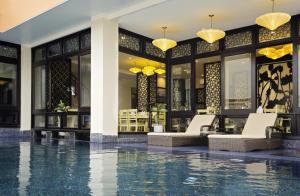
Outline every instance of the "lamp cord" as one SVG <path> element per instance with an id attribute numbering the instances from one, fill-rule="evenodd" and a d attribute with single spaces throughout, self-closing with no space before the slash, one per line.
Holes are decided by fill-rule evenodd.
<path id="1" fill-rule="evenodd" d="M 273 3 L 272 8 L 272 12 L 274 12 L 275 2 L 275 0 L 272 0 Z"/>
<path id="2" fill-rule="evenodd" d="M 212 24 L 213 20 L 212 22 L 214 15 L 212 14 L 209 15 L 211 21 L 209 22 L 211 22 L 211 26 L 210 26 L 212 29 Z"/>

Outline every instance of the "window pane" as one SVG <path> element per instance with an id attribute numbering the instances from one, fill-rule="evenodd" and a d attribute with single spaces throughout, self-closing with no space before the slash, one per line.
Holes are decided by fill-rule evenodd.
<path id="1" fill-rule="evenodd" d="M 34 68 L 34 92 L 35 96 L 34 101 L 35 99 L 34 108 L 37 109 L 45 109 L 46 101 L 46 84 L 45 86 L 46 79 L 45 66 L 39 66 Z"/>
<path id="2" fill-rule="evenodd" d="M 16 65 L 14 64 L 9 64 L 0 62 L 0 105 L 4 105 L 15 106 L 16 104 L 16 91 L 17 87 L 16 80 Z"/>
<path id="3" fill-rule="evenodd" d="M 81 106 L 84 107 L 89 107 L 90 105 L 90 99 L 91 89 L 90 91 L 91 83 L 91 55 L 89 54 L 80 57 L 81 64 L 80 65 L 80 83 L 81 89 L 80 87 L 81 93 Z"/>
<path id="4" fill-rule="evenodd" d="M 300 80 L 299 75 L 300 77 L 299 73 L 300 75 L 300 45 L 297 47 L 299 48 L 298 51 L 298 107 L 300 107 Z"/>
<path id="5" fill-rule="evenodd" d="M 190 99 L 190 89 L 191 83 L 190 85 L 191 71 L 191 64 L 181 64 L 177 65 L 173 65 L 172 68 L 171 72 L 171 76 L 172 102 L 172 110 L 174 111 L 178 111 L 191 110 Z"/>
<path id="6" fill-rule="evenodd" d="M 225 57 L 225 109 L 251 109 L 251 55 L 249 52 L 248 54 L 244 54 L 232 56 Z"/>

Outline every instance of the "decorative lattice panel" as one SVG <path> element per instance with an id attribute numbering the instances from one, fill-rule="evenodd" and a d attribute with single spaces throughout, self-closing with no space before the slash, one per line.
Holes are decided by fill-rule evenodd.
<path id="1" fill-rule="evenodd" d="M 285 113 L 291 112 L 292 108 L 292 92 L 293 88 L 292 79 L 292 62 L 282 62 L 284 63 L 270 64 L 263 64 L 258 66 L 258 104 L 267 109 L 278 109 L 278 112 L 287 112 Z"/>
<path id="2" fill-rule="evenodd" d="M 281 39 L 288 38 L 291 36 L 291 23 L 287 23 L 274 30 L 273 32 L 265 28 L 260 28 L 259 31 L 259 41 L 260 43 L 264 42 L 268 42 L 269 41 Z"/>
<path id="3" fill-rule="evenodd" d="M 141 111 L 147 111 L 148 105 L 148 81 L 147 76 L 146 76 L 142 74 L 137 74 L 137 84 L 138 84 L 137 88 L 138 92 L 137 91 L 138 97 L 138 110 Z"/>
<path id="4" fill-rule="evenodd" d="M 166 57 L 166 53 L 164 52 L 160 49 L 156 47 L 150 42 L 146 42 L 146 46 L 145 47 L 146 53 L 150 55 L 155 56 L 162 58 L 165 58 Z"/>
<path id="5" fill-rule="evenodd" d="M 221 64 L 218 62 L 214 63 L 211 63 L 205 64 L 205 69 L 206 93 L 206 107 L 214 107 L 217 111 L 215 112 L 220 113 L 220 105 L 221 101 L 220 99 L 221 79 Z"/>
<path id="6" fill-rule="evenodd" d="M 75 52 L 79 50 L 79 39 L 78 37 L 74 37 L 74 38 L 69 39 L 64 42 L 63 49 L 64 53 L 66 53 Z"/>
<path id="7" fill-rule="evenodd" d="M 153 104 L 156 103 L 157 99 L 157 75 L 153 75 L 147 78 L 149 78 L 149 104 Z"/>
<path id="8" fill-rule="evenodd" d="M 91 46 L 91 33 L 86 33 L 82 35 L 81 38 L 81 48 L 84 49 L 89 49 Z"/>
<path id="9" fill-rule="evenodd" d="M 190 56 L 191 54 L 191 46 L 188 42 L 188 44 L 185 44 L 179 45 L 172 49 L 172 58 L 177 58 L 181 57 Z"/>
<path id="10" fill-rule="evenodd" d="M 46 48 L 38 48 L 34 50 L 34 62 L 36 62 L 41 61 L 46 59 Z"/>
<path id="11" fill-rule="evenodd" d="M 122 33 L 119 33 L 119 46 L 121 46 L 135 51 L 139 51 L 140 49 L 140 44 L 139 39 Z"/>
<path id="12" fill-rule="evenodd" d="M 17 48 L 7 46 L 1 45 L 0 46 L 0 56 L 12 58 L 18 58 L 17 49 Z"/>
<path id="13" fill-rule="evenodd" d="M 57 106 L 61 99 L 66 105 L 70 105 L 70 94 L 69 90 L 70 80 L 70 62 L 67 60 L 60 60 L 58 61 L 54 61 L 50 62 L 49 85 L 50 105 L 50 109 L 53 110 Z"/>
<path id="14" fill-rule="evenodd" d="M 230 35 L 229 35 L 225 37 L 225 46 L 228 50 L 228 48 L 233 48 L 243 46 L 251 45 L 252 43 L 252 33 L 251 31 L 248 31 L 244 32 L 238 33 Z"/>
<path id="15" fill-rule="evenodd" d="M 219 49 L 219 41 L 213 42 L 215 43 L 210 44 L 205 41 L 198 41 L 197 44 L 196 48 L 196 52 L 197 54 L 201 54 L 211 52 L 218 51 Z"/>
<path id="16" fill-rule="evenodd" d="M 48 49 L 47 53 L 48 57 L 52 57 L 61 55 L 61 45 L 58 41 L 57 43 L 55 43 L 49 46 Z"/>

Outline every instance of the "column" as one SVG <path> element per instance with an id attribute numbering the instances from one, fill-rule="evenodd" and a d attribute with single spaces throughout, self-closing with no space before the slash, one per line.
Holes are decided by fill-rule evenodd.
<path id="1" fill-rule="evenodd" d="M 91 137 L 90 141 L 93 142 L 102 143 L 116 141 L 118 130 L 118 24 L 116 21 L 103 18 L 92 19 L 91 28 Z"/>
<path id="2" fill-rule="evenodd" d="M 20 129 L 22 133 L 30 133 L 31 129 L 31 48 L 22 45 L 21 50 L 21 64 L 20 68 L 21 72 L 21 93 L 20 98 L 21 102 L 20 111 Z"/>

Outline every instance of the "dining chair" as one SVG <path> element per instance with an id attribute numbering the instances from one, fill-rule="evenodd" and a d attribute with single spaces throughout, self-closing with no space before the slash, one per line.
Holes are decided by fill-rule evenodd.
<path id="1" fill-rule="evenodd" d="M 119 113 L 119 129 L 120 133 L 122 131 L 128 131 L 128 111 L 126 110 L 120 110 Z"/>
<path id="2" fill-rule="evenodd" d="M 138 130 L 138 122 L 137 113 L 137 109 L 129 109 L 128 111 L 127 109 L 128 115 L 128 130 L 131 131 L 132 131 L 132 128 L 136 133 Z"/>

